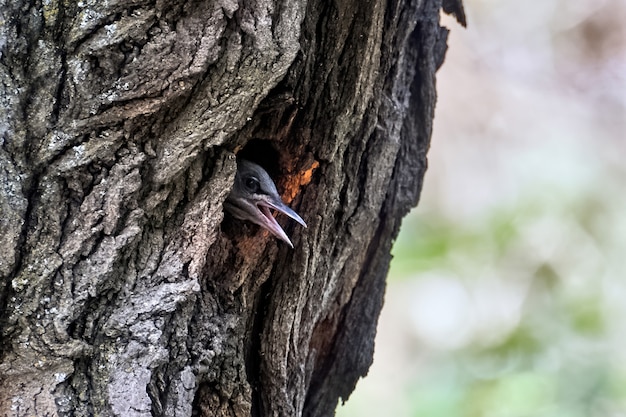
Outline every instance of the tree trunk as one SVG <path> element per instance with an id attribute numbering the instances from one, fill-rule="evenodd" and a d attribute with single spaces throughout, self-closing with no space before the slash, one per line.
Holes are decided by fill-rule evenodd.
<path id="1" fill-rule="evenodd" d="M 309 1 L 130 1 L 28 2 L 21 0 L 0 3 L 0 48 L 1 110 L 0 138 L 0 332 L 0 415 L 13 416 L 190 416 L 332 416 L 339 397 L 346 399 L 371 364 L 376 323 L 382 304 L 391 245 L 403 216 L 416 204 L 424 175 L 435 101 L 435 70 L 443 59 L 447 31 L 438 25 L 441 0 Z M 222 205 L 232 186 L 237 154 L 263 165 L 274 178 L 284 199 L 303 216 L 309 228 L 287 227 L 294 250 L 254 225 L 224 216 Z M 446 1 L 446 12 L 459 13 L 454 1 Z"/>

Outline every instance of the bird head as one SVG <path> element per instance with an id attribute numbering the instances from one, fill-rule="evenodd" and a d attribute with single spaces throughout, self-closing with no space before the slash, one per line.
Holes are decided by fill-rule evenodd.
<path id="1" fill-rule="evenodd" d="M 300 216 L 283 202 L 274 183 L 267 172 L 261 166 L 246 160 L 237 160 L 237 171 L 232 189 L 224 204 L 225 209 L 238 219 L 250 221 L 266 229 L 279 239 L 284 241 L 293 248 L 293 244 L 272 214 L 272 210 L 282 213 L 295 220 L 306 228 L 306 224 Z"/>

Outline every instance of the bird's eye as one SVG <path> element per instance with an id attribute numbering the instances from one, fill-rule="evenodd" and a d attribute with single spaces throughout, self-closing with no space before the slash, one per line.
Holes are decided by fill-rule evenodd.
<path id="1" fill-rule="evenodd" d="M 254 177 L 249 177 L 245 179 L 245 185 L 248 190 L 253 193 L 254 193 L 258 192 L 260 188 L 260 184 L 258 179 Z"/>

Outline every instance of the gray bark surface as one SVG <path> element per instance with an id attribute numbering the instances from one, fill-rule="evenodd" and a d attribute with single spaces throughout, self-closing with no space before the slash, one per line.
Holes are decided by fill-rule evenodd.
<path id="1" fill-rule="evenodd" d="M 406 1 L 192 1 L 0 2 L 0 416 L 331 416 L 339 398 L 346 399 L 371 364 L 376 323 L 382 304 L 391 246 L 403 216 L 417 203 L 425 169 L 435 101 L 435 71 L 443 60 L 447 31 L 439 25 L 440 0 Z M 271 172 L 284 199 L 308 222 L 307 230 L 282 221 L 294 244 L 293 250 L 253 225 L 224 216 L 222 205 L 230 189 L 236 168 L 236 153 L 261 164 Z M 446 1 L 448 11 L 459 17 L 460 2 Z"/>

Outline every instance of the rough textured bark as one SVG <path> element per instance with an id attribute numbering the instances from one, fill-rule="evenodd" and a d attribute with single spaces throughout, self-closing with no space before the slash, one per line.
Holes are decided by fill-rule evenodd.
<path id="1" fill-rule="evenodd" d="M 0 415 L 49 415 L 188 416 L 194 412 L 209 416 L 332 416 L 339 398 L 346 399 L 371 362 L 376 323 L 382 304 L 390 248 L 402 218 L 417 201 L 425 169 L 435 101 L 435 71 L 443 59 L 447 31 L 439 26 L 440 0 L 406 1 L 188 1 L 85 1 L 0 2 L 0 112 L 0 278 Z M 236 153 L 260 163 L 274 176 L 283 196 L 308 221 L 309 229 L 287 228 L 296 247 L 292 250 L 255 226 L 224 216 L 222 206 L 234 177 Z M 446 1 L 446 10 L 459 17 L 460 3 Z"/>

